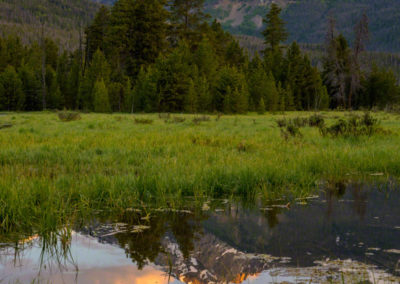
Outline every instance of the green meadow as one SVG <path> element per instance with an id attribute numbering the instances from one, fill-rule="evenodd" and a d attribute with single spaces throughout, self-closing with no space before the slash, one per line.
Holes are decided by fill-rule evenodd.
<path id="1" fill-rule="evenodd" d="M 146 207 L 151 205 L 184 208 L 186 197 L 202 200 L 209 198 L 259 197 L 268 199 L 283 196 L 290 198 L 309 195 L 319 190 L 324 184 L 346 180 L 361 181 L 368 179 L 392 180 L 400 177 L 400 116 L 382 112 L 373 114 L 384 131 L 371 135 L 336 137 L 322 136 L 318 128 L 306 126 L 300 128 L 301 135 L 284 137 L 276 121 L 284 118 L 309 117 L 314 113 L 292 112 L 278 114 L 227 116 L 210 115 L 206 117 L 198 115 L 120 114 L 81 114 L 81 119 L 67 122 L 61 121 L 56 113 L 42 112 L 38 113 L 3 113 L 0 117 L 0 125 L 9 126 L 0 129 L 0 229 L 3 233 L 22 232 L 29 234 L 39 230 L 54 230 L 58 226 L 74 222 L 98 210 L 111 210 L 122 211 L 128 208 Z M 347 118 L 351 114 L 343 112 L 321 112 L 327 126 L 342 118 Z"/>

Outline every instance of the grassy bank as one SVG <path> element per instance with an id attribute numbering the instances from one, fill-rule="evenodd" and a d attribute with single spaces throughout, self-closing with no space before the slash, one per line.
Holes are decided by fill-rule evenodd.
<path id="1" fill-rule="evenodd" d="M 283 138 L 275 120 L 284 118 L 306 117 L 312 114 L 311 113 L 296 113 L 236 116 L 210 116 L 210 121 L 193 121 L 194 115 L 173 115 L 168 119 L 159 115 L 99 114 L 82 114 L 80 120 L 62 123 L 56 113 L 13 113 L 0 115 L 0 124 L 11 126 L 0 130 L 0 225 L 2 231 L 28 231 L 40 224 L 40 228 L 51 228 L 97 209 L 113 208 L 118 209 L 130 208 L 151 202 L 177 207 L 182 206 L 182 196 L 194 196 L 200 198 L 207 196 L 238 196 L 259 194 L 265 197 L 282 194 L 282 190 L 295 196 L 310 194 L 321 180 L 363 179 L 372 175 L 400 177 L 400 116 L 383 113 L 374 114 L 380 121 L 381 126 L 391 132 L 359 137 L 323 137 L 318 128 L 308 126 L 300 129 L 301 137 Z M 331 124 L 341 117 L 348 117 L 347 113 L 327 112 L 322 114 L 327 124 Z"/>

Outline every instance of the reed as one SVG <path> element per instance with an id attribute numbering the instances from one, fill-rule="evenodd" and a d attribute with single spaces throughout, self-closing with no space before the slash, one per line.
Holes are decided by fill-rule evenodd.
<path id="1" fill-rule="evenodd" d="M 167 123 L 157 114 L 141 115 L 117 114 L 81 114 L 81 119 L 63 123 L 55 113 L 28 113 L 8 114 L 1 117 L 0 124 L 12 123 L 13 127 L 0 129 L 0 230 L 4 233 L 16 232 L 51 231 L 89 215 L 95 210 L 122 210 L 145 204 L 155 203 L 176 207 L 185 207 L 185 197 L 190 196 L 198 199 L 210 197 L 233 196 L 273 198 L 282 195 L 295 197 L 309 194 L 318 189 L 318 184 L 323 180 L 363 179 L 373 175 L 381 178 L 400 177 L 400 139 L 398 135 L 400 128 L 399 116 L 382 112 L 374 114 L 383 129 L 390 130 L 390 134 L 376 134 L 353 137 L 338 137 L 322 136 L 318 128 L 307 125 L 301 128 L 301 137 L 284 140 L 276 120 L 288 120 L 298 117 L 309 117 L 313 114 L 292 112 L 285 114 L 246 115 L 238 116 L 207 116 L 207 123 L 193 124 L 193 115 L 180 115 L 180 123 Z M 322 112 L 326 125 L 333 125 L 337 120 L 348 116 L 344 112 Z"/>

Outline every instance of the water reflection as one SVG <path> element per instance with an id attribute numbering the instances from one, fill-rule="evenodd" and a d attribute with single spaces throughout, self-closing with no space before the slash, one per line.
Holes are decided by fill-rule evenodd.
<path id="1" fill-rule="evenodd" d="M 223 200 L 214 200 L 197 209 L 188 205 L 187 210 L 128 210 L 121 216 L 99 216 L 74 229 L 74 233 L 59 234 L 56 250 L 47 248 L 40 237 L 16 245 L 20 250 L 4 245 L 0 252 L 0 280 L 11 281 L 18 279 L 23 283 L 28 283 L 35 278 L 56 283 L 180 283 L 243 283 L 267 283 L 272 275 L 265 272 L 272 268 L 293 267 L 314 267 L 316 262 L 327 259 L 348 259 L 372 264 L 393 274 L 400 274 L 400 191 L 378 188 L 357 184 L 337 184 L 314 197 L 289 201 L 281 200 L 273 202 L 255 202 L 251 205 Z"/>

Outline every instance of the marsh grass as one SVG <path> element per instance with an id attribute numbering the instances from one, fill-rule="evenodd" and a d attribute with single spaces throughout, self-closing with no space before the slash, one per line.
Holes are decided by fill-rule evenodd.
<path id="1" fill-rule="evenodd" d="M 155 121 L 151 119 L 141 118 L 135 118 L 135 120 L 134 120 L 136 124 L 151 124 Z"/>
<path id="2" fill-rule="evenodd" d="M 64 122 L 68 122 L 73 121 L 80 120 L 81 118 L 80 114 L 78 112 L 68 111 L 59 111 L 58 114 L 59 119 Z"/>
<path id="3" fill-rule="evenodd" d="M 119 211 L 149 204 L 164 207 L 180 208 L 185 206 L 185 197 L 192 197 L 198 200 L 211 197 L 239 196 L 249 198 L 259 195 L 265 198 L 306 195 L 318 189 L 318 183 L 322 180 L 340 180 L 350 176 L 360 180 L 374 173 L 383 173 L 383 178 L 400 176 L 400 140 L 399 136 L 400 122 L 393 114 L 377 113 L 373 116 L 378 119 L 386 117 L 381 123 L 380 128 L 391 132 L 387 135 L 360 136 L 356 139 L 340 137 L 321 136 L 317 127 L 305 127 L 301 129 L 303 137 L 283 144 L 280 129 L 275 127 L 276 120 L 312 115 L 303 113 L 230 116 L 217 120 L 217 116 L 208 116 L 207 123 L 196 125 L 189 123 L 175 123 L 167 124 L 155 114 L 132 115 L 128 114 L 118 114 L 119 120 L 108 114 L 84 114 L 81 120 L 64 123 L 53 113 L 12 114 L 3 117 L 6 122 L 13 116 L 14 127 L 0 131 L 0 230 L 4 233 L 18 232 L 46 234 L 90 215 L 96 210 L 112 210 Z M 346 119 L 343 112 L 321 112 L 328 126 L 334 124 L 337 119 Z M 153 123 L 132 123 L 133 120 L 149 121 Z M 193 115 L 180 115 L 188 121 Z"/>
<path id="4" fill-rule="evenodd" d="M 0 129 L 11 128 L 13 125 L 10 123 L 0 123 Z"/>
<path id="5" fill-rule="evenodd" d="M 336 138 L 340 136 L 344 137 L 348 137 L 371 136 L 377 134 L 388 134 L 391 132 L 389 130 L 385 130 L 381 127 L 380 127 L 378 119 L 374 118 L 369 112 L 365 112 L 362 116 L 353 114 L 349 115 L 347 119 L 340 119 L 334 122 L 334 124 L 328 127 L 324 125 L 319 125 L 320 133 L 324 136 L 328 136 Z"/>

